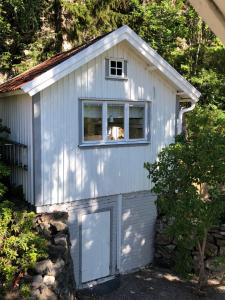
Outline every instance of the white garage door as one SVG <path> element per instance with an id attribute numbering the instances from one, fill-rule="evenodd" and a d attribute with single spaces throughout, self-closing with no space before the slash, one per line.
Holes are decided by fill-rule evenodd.
<path id="1" fill-rule="evenodd" d="M 110 211 L 105 211 L 103 212 L 87 214 L 82 216 L 82 228 L 81 232 L 82 236 L 82 260 L 81 273 L 82 283 L 86 282 L 104 277 L 110 275 Z"/>

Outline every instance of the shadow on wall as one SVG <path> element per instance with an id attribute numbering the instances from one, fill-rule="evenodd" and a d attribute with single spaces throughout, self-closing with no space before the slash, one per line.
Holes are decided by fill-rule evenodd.
<path id="1" fill-rule="evenodd" d="M 156 208 L 154 203 L 154 199 L 147 193 L 140 192 L 132 198 L 128 197 L 124 199 L 124 203 L 122 219 L 122 248 L 121 259 L 122 271 L 134 269 L 139 267 L 144 266 L 152 261 L 153 255 L 154 241 L 156 213 Z"/>
<path id="2" fill-rule="evenodd" d="M 176 108 L 172 107 L 167 113 L 164 103 L 168 95 L 163 91 L 159 91 L 155 96 L 154 102 L 152 106 L 151 135 L 151 146 L 99 148 L 83 149 L 78 147 L 79 141 L 78 100 L 79 96 L 96 96 L 97 85 L 100 94 L 104 89 L 107 97 L 107 89 L 109 82 L 105 80 L 102 89 L 99 89 L 99 78 L 95 77 L 96 71 L 90 72 L 87 65 L 83 67 L 51 86 L 48 93 L 44 97 L 42 103 L 42 139 L 43 143 L 42 154 L 43 170 L 42 168 L 43 188 L 42 193 L 45 204 L 54 204 L 74 201 L 75 200 L 93 198 L 104 195 L 110 195 L 121 193 L 126 193 L 132 191 L 145 190 L 150 188 L 150 183 L 147 178 L 147 174 L 143 167 L 144 161 L 154 161 L 158 151 L 168 143 L 172 141 L 171 133 L 174 117 L 171 112 Z M 116 95 L 120 98 L 126 98 L 131 99 L 131 90 L 141 89 L 141 95 L 152 93 L 152 89 L 145 93 L 145 87 L 141 83 L 137 84 L 134 78 L 129 78 L 130 86 L 125 82 L 122 87 L 120 86 L 121 95 Z M 113 90 L 117 91 L 121 82 L 112 82 Z M 158 79 L 154 79 L 154 84 L 159 84 Z M 103 63 L 98 67 L 103 69 Z M 92 88 L 87 91 L 87 86 Z M 75 91 L 80 91 L 79 94 Z"/>

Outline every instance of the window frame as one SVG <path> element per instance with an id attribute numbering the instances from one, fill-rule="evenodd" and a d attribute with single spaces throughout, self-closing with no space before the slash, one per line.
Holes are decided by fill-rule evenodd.
<path id="1" fill-rule="evenodd" d="M 128 80 L 127 75 L 127 59 L 123 58 L 119 58 L 111 57 L 105 59 L 105 69 L 106 69 L 105 73 L 105 77 L 106 79 L 123 80 Z M 121 69 L 121 68 L 117 68 L 117 62 L 121 62 L 122 63 L 122 74 L 120 75 L 115 74 L 111 74 L 111 69 L 117 69 L 115 70 Z M 116 62 L 116 67 L 111 67 L 111 62 Z M 107 62 L 108 60 L 108 64 Z M 126 68 L 125 66 L 126 64 Z"/>
<path id="2" fill-rule="evenodd" d="M 103 103 L 100 101 L 81 101 L 83 102 L 82 105 L 82 142 L 83 144 L 88 143 L 98 143 L 102 141 L 103 139 L 104 141 L 103 132 L 104 132 L 103 129 L 103 116 L 102 119 L 102 139 L 100 140 L 87 141 L 87 139 L 85 142 L 84 137 L 84 104 L 86 103 L 90 103 L 96 105 L 101 105 L 102 109 L 102 117 L 103 115 Z"/>
<path id="3" fill-rule="evenodd" d="M 125 109 L 125 104 L 120 102 L 121 103 L 115 102 L 109 102 L 107 103 L 106 104 L 106 112 L 105 110 L 106 116 L 106 140 L 107 142 L 111 142 L 114 143 L 118 141 L 121 142 L 125 141 L 125 128 L 126 120 L 125 122 L 126 115 L 125 111 L 126 107 Z M 124 137 L 123 139 L 111 140 L 108 139 L 108 131 L 109 127 L 108 120 L 108 107 L 109 105 L 114 106 L 119 105 L 117 106 L 122 106 L 124 107 L 123 112 L 123 117 L 124 133 Z"/>
<path id="4" fill-rule="evenodd" d="M 79 147 L 107 146 L 124 145 L 141 144 L 139 145 L 146 144 L 150 144 L 150 137 L 151 110 L 151 102 L 153 101 L 147 100 L 128 100 L 110 99 L 88 98 L 79 98 L 79 136 L 80 134 L 79 141 Z M 90 141 L 84 141 L 84 103 L 102 104 L 102 140 Z M 114 105 L 118 104 L 119 105 L 124 105 L 124 139 L 118 140 L 108 140 L 108 110 L 107 108 L 108 104 Z M 130 104 L 138 106 L 144 106 L 144 138 L 136 139 L 129 139 L 129 108 Z"/>
<path id="5" fill-rule="evenodd" d="M 110 58 L 109 61 L 109 77 L 112 78 L 125 78 L 124 65 L 124 59 Z M 122 64 L 122 70 L 122 74 L 121 75 L 115 74 L 111 74 L 111 69 L 116 69 L 116 72 L 117 74 L 117 70 L 120 69 L 121 69 L 121 68 L 118 68 L 117 66 L 117 62 L 121 62 Z M 116 62 L 116 67 L 111 67 L 111 62 Z"/>

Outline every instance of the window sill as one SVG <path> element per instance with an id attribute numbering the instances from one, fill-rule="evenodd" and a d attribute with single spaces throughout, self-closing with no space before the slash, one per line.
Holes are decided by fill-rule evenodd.
<path id="1" fill-rule="evenodd" d="M 128 79 L 128 77 L 124 77 L 114 76 L 106 76 L 105 79 L 108 80 L 114 80 L 123 81 L 127 81 Z"/>
<path id="2" fill-rule="evenodd" d="M 79 144 L 78 147 L 81 148 L 86 148 L 103 147 L 115 147 L 134 146 L 138 146 L 149 145 L 150 143 L 150 141 L 142 140 L 144 141 L 139 141 L 135 140 L 137 141 L 132 141 L 114 142 L 107 142 L 91 143 L 87 143 Z"/>

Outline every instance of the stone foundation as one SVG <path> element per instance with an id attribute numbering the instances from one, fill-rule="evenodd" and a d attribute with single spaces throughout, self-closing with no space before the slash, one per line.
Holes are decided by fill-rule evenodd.
<path id="1" fill-rule="evenodd" d="M 48 252 L 49 256 L 47 259 L 37 262 L 36 266 L 28 271 L 23 281 L 29 283 L 33 300 L 56 300 L 60 299 L 65 300 L 75 300 L 75 285 L 73 273 L 73 265 L 70 253 L 70 239 L 67 221 L 68 217 L 67 213 L 61 212 L 39 214 L 36 218 L 36 224 L 37 230 L 47 238 L 48 242 Z"/>
<path id="2" fill-rule="evenodd" d="M 222 278 L 225 271 L 225 224 L 211 229 L 208 234 L 206 246 L 205 257 L 205 261 L 206 269 L 210 277 L 217 277 Z M 155 253 L 154 260 L 155 264 L 163 267 L 167 267 L 171 268 L 175 265 L 177 245 L 174 239 L 168 237 L 165 232 L 167 227 L 168 227 L 168 223 L 165 217 L 158 217 L 156 224 L 155 247 Z M 191 251 L 194 262 L 198 260 L 197 252 L 195 250 Z M 223 261 L 219 265 L 217 262 L 220 256 L 224 255 Z"/>

